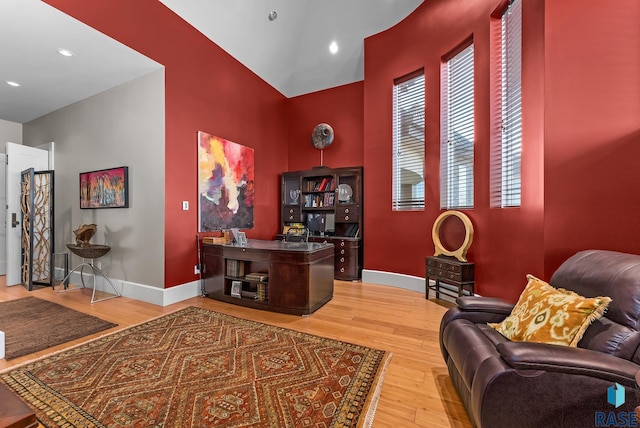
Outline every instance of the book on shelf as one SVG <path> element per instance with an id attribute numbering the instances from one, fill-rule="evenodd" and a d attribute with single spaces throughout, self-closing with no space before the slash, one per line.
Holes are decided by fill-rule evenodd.
<path id="1" fill-rule="evenodd" d="M 244 278 L 248 281 L 263 282 L 268 280 L 268 273 L 260 272 L 251 272 L 253 273 L 246 274 Z"/>
<path id="2" fill-rule="evenodd" d="M 268 300 L 268 284 L 266 283 L 258 283 L 257 291 L 258 295 L 258 300 L 262 302 L 267 302 Z"/>
<path id="3" fill-rule="evenodd" d="M 254 300 L 258 300 L 258 293 L 254 291 L 241 290 L 241 297 L 244 298 Z"/>
<path id="4" fill-rule="evenodd" d="M 334 207 L 335 195 L 332 193 L 325 193 L 324 195 L 320 194 L 311 194 L 305 195 L 304 201 L 304 208 L 317 207 Z"/>
<path id="5" fill-rule="evenodd" d="M 324 196 L 324 206 L 329 207 L 333 207 L 334 205 L 334 196 L 336 196 L 332 193 L 326 193 Z"/>
<path id="6" fill-rule="evenodd" d="M 326 190 L 327 183 L 328 179 L 327 178 L 323 178 L 319 185 L 317 190 L 322 191 Z"/>
<path id="7" fill-rule="evenodd" d="M 327 183 L 325 188 L 322 190 L 329 191 L 334 190 L 335 188 L 334 184 L 334 180 L 332 177 Z"/>
<path id="8" fill-rule="evenodd" d="M 312 180 L 306 181 L 303 187 L 305 192 L 317 192 L 330 191 L 335 189 L 335 181 L 333 177 L 326 177 L 316 180 Z"/>
<path id="9" fill-rule="evenodd" d="M 227 259 L 226 272 L 227 276 L 238 277 L 243 277 L 244 275 L 245 262 L 241 260 Z"/>
<path id="10" fill-rule="evenodd" d="M 354 223 L 349 226 L 346 231 L 345 236 L 350 237 L 358 237 L 359 233 L 359 228 L 358 224 Z"/>

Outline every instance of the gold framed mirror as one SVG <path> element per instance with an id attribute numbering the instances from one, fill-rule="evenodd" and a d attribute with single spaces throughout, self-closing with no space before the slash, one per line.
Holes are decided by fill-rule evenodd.
<path id="1" fill-rule="evenodd" d="M 473 240 L 474 229 L 470 219 L 467 215 L 459 211 L 453 210 L 449 210 L 440 214 L 434 222 L 432 230 L 432 237 L 435 248 L 434 256 L 442 255 L 454 257 L 461 262 L 467 262 L 466 254 Z M 459 248 L 451 250 L 446 248 L 442 243 L 440 232 L 443 223 L 452 216 L 459 218 L 463 225 L 465 233 L 463 241 Z"/>

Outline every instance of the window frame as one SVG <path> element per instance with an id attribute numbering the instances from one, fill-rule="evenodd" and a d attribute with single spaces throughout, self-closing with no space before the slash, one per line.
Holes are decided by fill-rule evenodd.
<path id="1" fill-rule="evenodd" d="M 471 37 L 443 58 L 441 68 L 441 131 L 440 154 L 440 208 L 445 209 L 473 209 L 475 204 L 475 175 L 474 157 L 475 135 L 475 52 L 474 41 Z"/>
<path id="2" fill-rule="evenodd" d="M 425 117 L 426 101 L 425 86 L 426 78 L 423 67 L 409 74 L 394 80 L 393 88 L 392 139 L 392 211 L 421 211 L 425 209 Z M 413 85 L 417 85 L 401 98 L 403 85 Z M 403 151 L 412 152 L 415 156 L 402 158 Z M 414 184 L 406 184 L 407 179 L 416 183 Z M 417 125 L 420 136 L 414 132 Z M 406 113 L 404 117 L 401 113 L 403 109 Z M 409 189 L 412 195 L 406 194 Z M 406 120 L 408 114 L 410 120 Z"/>
<path id="3" fill-rule="evenodd" d="M 492 104 L 496 110 L 493 114 L 491 153 L 490 204 L 492 208 L 519 208 L 522 202 L 522 0 L 509 0 L 493 14 L 492 31 L 492 48 L 500 54 L 493 56 L 492 71 Z"/>

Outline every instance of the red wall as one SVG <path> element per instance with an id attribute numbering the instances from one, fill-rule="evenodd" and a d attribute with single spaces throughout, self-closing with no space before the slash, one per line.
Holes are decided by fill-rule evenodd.
<path id="1" fill-rule="evenodd" d="M 166 69 L 166 287 L 194 280 L 191 266 L 196 263 L 193 236 L 198 224 L 194 210 L 187 217 L 180 209 L 180 200 L 189 199 L 195 204 L 196 178 L 193 172 L 197 160 L 195 134 L 200 129 L 255 148 L 257 193 L 256 228 L 248 233 L 253 237 L 271 239 L 278 228 L 279 172 L 320 166 L 320 153 L 309 144 L 313 127 L 323 121 L 333 126 L 336 136 L 333 145 L 324 150 L 324 164 L 331 167 L 363 165 L 365 169 L 365 268 L 424 277 L 424 257 L 433 253 L 431 227 L 439 212 L 440 68 L 442 56 L 472 35 L 475 47 L 475 208 L 466 211 L 475 226 L 475 238 L 468 257 L 476 263 L 477 293 L 515 300 L 524 286 L 527 272 L 548 279 L 557 266 L 572 253 L 587 248 L 601 248 L 640 253 L 640 224 L 633 215 L 640 207 L 640 169 L 635 166 L 640 151 L 640 55 L 640 1 L 622 0 L 614 7 L 607 0 L 525 0 L 523 4 L 523 122 L 522 207 L 498 210 L 489 206 L 489 167 L 492 109 L 491 84 L 491 15 L 503 0 L 428 0 L 397 26 L 365 40 L 365 81 L 286 99 L 154 0 L 96 0 L 89 2 L 46 0 L 57 7 L 165 65 Z M 422 68 L 426 75 L 426 210 L 418 212 L 391 212 L 391 124 L 393 79 Z"/>
<path id="2" fill-rule="evenodd" d="M 251 238 L 272 239 L 279 228 L 279 215 L 275 202 L 279 200 L 279 173 L 287 168 L 286 154 L 277 147 L 284 147 L 283 138 L 286 134 L 284 109 L 286 98 L 156 0 L 94 0 L 90 2 L 69 0 L 46 0 L 53 6 L 123 43 L 165 66 L 166 125 L 165 182 L 165 288 L 197 280 L 192 268 L 197 262 L 195 235 L 198 227 L 197 210 L 181 211 L 181 201 L 188 200 L 193 207 L 197 207 L 197 131 L 204 131 L 255 149 L 255 228 L 246 232 Z"/>
<path id="3" fill-rule="evenodd" d="M 475 45 L 475 208 L 466 212 L 475 225 L 475 238 L 468 257 L 476 263 L 477 292 L 515 301 L 524 286 L 527 272 L 548 279 L 562 261 L 579 249 L 598 248 L 640 253 L 640 244 L 634 237 L 640 235 L 640 224 L 633 216 L 640 206 L 640 169 L 635 166 L 640 148 L 640 38 L 640 2 L 629 0 L 613 8 L 605 0 L 583 1 L 528 0 L 523 2 L 523 120 L 522 207 L 496 210 L 489 205 L 489 165 L 492 111 L 491 82 L 491 15 L 503 1 L 430 0 L 395 27 L 365 40 L 364 120 L 365 214 L 365 268 L 424 276 L 424 256 L 434 253 L 430 229 L 439 212 L 440 70 L 442 56 L 471 35 Z M 426 210 L 419 212 L 391 212 L 391 125 L 393 80 L 423 67 L 426 73 Z M 307 104 L 309 117 L 314 117 L 314 94 L 298 97 L 295 109 Z M 297 163 L 308 165 L 310 161 L 296 159 Z"/>
<path id="4" fill-rule="evenodd" d="M 535 130 L 541 124 L 526 124 L 523 133 L 532 135 L 523 144 L 532 155 L 523 158 L 523 173 L 531 182 L 526 184 L 521 209 L 494 209 L 489 206 L 489 170 L 492 106 L 490 78 L 491 15 L 502 1 L 433 0 L 425 3 L 406 19 L 392 29 L 369 38 L 365 43 L 365 139 L 367 146 L 363 163 L 368 173 L 365 182 L 367 241 L 365 247 L 367 269 L 404 273 L 424 277 L 425 256 L 433 254 L 434 248 L 431 236 L 432 223 L 442 211 L 439 204 L 440 120 L 440 70 L 443 57 L 469 37 L 473 37 L 475 62 L 475 209 L 464 210 L 474 224 L 475 236 L 467 258 L 476 263 L 477 292 L 484 295 L 493 295 L 515 300 L 524 286 L 526 273 L 543 274 L 541 186 L 542 155 L 540 149 L 531 147 L 540 142 Z M 392 212 L 391 207 L 392 105 L 392 88 L 394 79 L 410 73 L 424 67 L 426 81 L 425 210 L 417 212 Z M 529 66 L 528 73 L 542 74 L 541 51 L 533 49 L 524 53 Z M 536 95 L 540 80 L 527 74 L 522 90 Z M 523 110 L 540 111 L 542 99 L 540 94 L 532 97 Z M 533 14 L 526 25 L 539 25 L 542 15 Z M 525 48 L 531 43 L 525 35 Z M 527 10 L 534 3 L 529 0 Z"/>
<path id="5" fill-rule="evenodd" d="M 546 0 L 545 147 L 545 247 L 547 276 L 568 256 L 577 249 L 594 247 L 636 253 L 640 253 L 640 222 L 637 217 L 640 206 L 640 96 L 640 1 L 626 0 L 613 4 L 604 0 L 593 1 L 567 0 L 559 1 Z"/>
<path id="6" fill-rule="evenodd" d="M 322 155 L 323 165 L 334 168 L 352 166 L 359 166 L 363 164 L 364 141 L 363 98 L 364 83 L 362 81 L 288 99 L 287 104 L 288 149 L 289 170 L 303 170 L 321 165 L 321 152 L 311 145 L 311 134 L 316 125 L 320 123 L 328 123 L 334 130 L 334 141 L 330 146 L 324 149 Z"/>

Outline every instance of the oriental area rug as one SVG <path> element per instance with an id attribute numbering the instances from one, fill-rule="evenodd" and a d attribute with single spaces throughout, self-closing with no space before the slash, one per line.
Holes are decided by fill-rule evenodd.
<path id="1" fill-rule="evenodd" d="M 26 297 L 0 303 L 0 330 L 5 332 L 5 358 L 9 360 L 99 332 L 117 326 L 117 325 L 94 316 L 83 313 L 52 302 L 34 297 Z"/>
<path id="2" fill-rule="evenodd" d="M 391 354 L 382 351 L 242 319 L 201 308 L 189 307 L 1 373 L 0 380 L 35 409 L 37 418 L 46 427 L 361 427 L 371 425 L 383 377 Z"/>

